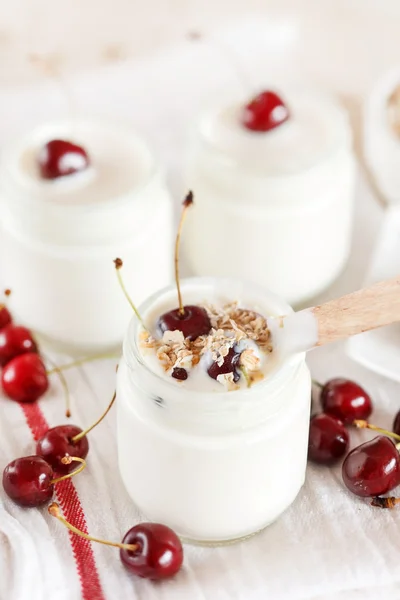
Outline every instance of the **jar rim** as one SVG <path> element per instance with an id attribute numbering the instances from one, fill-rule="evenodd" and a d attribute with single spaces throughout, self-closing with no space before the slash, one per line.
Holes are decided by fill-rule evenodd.
<path id="1" fill-rule="evenodd" d="M 118 240 L 131 239 L 133 227 L 138 231 L 145 230 L 154 215 L 155 207 L 166 198 L 170 198 L 164 182 L 163 170 L 147 143 L 133 128 L 125 127 L 122 120 L 78 117 L 80 118 L 54 120 L 40 125 L 7 146 L 3 152 L 10 152 L 0 167 L 0 185 L 3 207 L 1 218 L 4 223 L 23 234 L 59 246 L 83 246 L 114 243 Z M 74 175 L 72 180 L 64 176 L 60 182 L 52 180 L 44 184 L 55 185 L 62 184 L 62 191 L 54 197 L 50 186 L 47 194 L 41 191 L 45 189 L 41 181 L 36 187 L 29 185 L 32 180 L 29 173 L 20 173 L 19 161 L 26 144 L 42 140 L 48 131 L 53 137 L 62 135 L 70 125 L 83 138 L 85 128 L 93 128 L 93 140 L 113 134 L 119 139 L 120 131 L 123 136 L 124 153 L 136 150 L 142 165 L 138 167 L 138 179 L 128 179 L 121 185 L 107 187 L 101 198 L 96 198 L 96 186 L 101 185 L 108 173 L 99 168 L 98 183 L 86 187 L 83 178 L 90 177 L 90 169 Z M 70 201 L 75 192 L 79 195 L 78 202 Z M 112 172 L 115 179 L 118 175 L 118 168 Z M 91 202 L 85 200 L 86 195 L 91 198 Z"/>
<path id="2" fill-rule="evenodd" d="M 137 317 L 133 316 L 128 327 L 123 346 L 123 355 L 129 369 L 132 365 L 132 357 L 153 381 L 160 382 L 170 390 L 177 392 L 177 396 L 184 392 L 185 396 L 190 396 L 192 404 L 197 401 L 205 402 L 205 396 L 210 396 L 210 404 L 228 404 L 233 405 L 237 404 L 236 398 L 238 392 L 241 404 L 254 395 L 254 390 L 262 391 L 262 396 L 281 380 L 287 381 L 287 377 L 294 377 L 303 365 L 305 356 L 304 352 L 294 354 L 283 361 L 279 361 L 264 380 L 249 388 L 244 388 L 237 392 L 223 391 L 216 393 L 210 393 L 203 390 L 196 390 L 179 387 L 179 384 L 171 379 L 171 381 L 154 371 L 146 362 L 138 346 L 138 334 L 142 326 Z M 268 291 L 256 284 L 241 279 L 204 277 L 184 278 L 181 282 L 182 293 L 187 285 L 212 287 L 217 285 L 232 286 L 243 285 L 268 297 L 267 302 L 279 308 L 280 314 L 288 314 L 293 313 L 293 308 L 272 292 Z M 175 285 L 171 284 L 154 293 L 138 307 L 139 314 L 143 314 L 158 300 L 163 296 L 175 291 Z M 218 399 L 218 403 L 214 400 Z"/>
<path id="3" fill-rule="evenodd" d="M 320 154 L 317 160 L 313 160 L 308 165 L 297 168 L 285 170 L 270 171 L 263 169 L 249 169 L 244 171 L 250 176 L 261 178 L 268 177 L 268 179 L 277 180 L 290 177 L 297 177 L 321 166 L 328 162 L 333 157 L 339 153 L 342 148 L 348 146 L 350 151 L 352 136 L 348 113 L 342 105 L 333 94 L 326 91 L 315 90 L 315 88 L 311 88 L 307 89 L 301 86 L 290 88 L 293 94 L 297 92 L 302 94 L 306 93 L 313 98 L 320 98 L 340 117 L 342 128 L 342 135 L 338 135 L 335 143 L 330 145 L 328 149 Z M 225 150 L 214 143 L 205 130 L 207 123 L 212 119 L 224 108 L 234 107 L 245 102 L 243 95 L 237 95 L 228 103 L 204 110 L 192 124 L 191 128 L 192 132 L 192 136 L 196 136 L 207 150 L 211 151 L 222 165 L 224 164 L 231 168 L 236 166 L 239 161 L 234 155 L 227 154 Z M 260 134 L 248 130 L 247 134 L 257 140 Z M 272 134 L 276 134 L 276 130 L 272 130 Z M 240 171 L 243 173 L 243 164 Z M 283 123 L 283 128 L 288 123 Z"/>
<path id="4" fill-rule="evenodd" d="M 153 154 L 146 140 L 136 131 L 134 127 L 120 119 L 107 117 L 106 118 L 81 115 L 77 117 L 72 117 L 68 119 L 54 119 L 39 123 L 24 135 L 20 135 L 8 144 L 2 151 L 2 158 L 1 177 L 4 178 L 7 172 L 9 180 L 16 168 L 16 159 L 27 142 L 40 139 L 47 130 L 50 132 L 67 125 L 76 126 L 88 126 L 93 125 L 104 129 L 119 131 L 130 138 L 149 158 L 150 168 L 143 179 L 123 192 L 97 203 L 83 203 L 77 204 L 65 202 L 54 202 L 39 192 L 42 185 L 54 185 L 54 181 L 36 183 L 29 175 L 19 174 L 22 185 L 18 184 L 19 190 L 15 194 L 18 198 L 24 195 L 24 190 L 27 185 L 34 186 L 36 194 L 29 194 L 29 198 L 24 198 L 24 203 L 29 204 L 33 207 L 41 205 L 51 207 L 51 211 L 60 212 L 67 211 L 78 216 L 91 213 L 102 209 L 107 210 L 111 204 L 116 211 L 127 204 L 137 203 L 146 188 L 161 175 L 163 170 L 161 164 Z M 6 154 L 12 155 L 12 159 L 3 160 Z M 79 173 L 75 177 L 78 184 L 79 178 L 85 173 Z"/>

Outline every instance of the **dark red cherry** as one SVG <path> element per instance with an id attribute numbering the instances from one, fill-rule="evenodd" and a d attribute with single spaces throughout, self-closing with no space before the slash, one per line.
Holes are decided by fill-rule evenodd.
<path id="1" fill-rule="evenodd" d="M 0 330 L 12 322 L 12 318 L 10 313 L 5 305 L 0 305 Z"/>
<path id="2" fill-rule="evenodd" d="M 182 332 L 185 338 L 193 340 L 202 335 L 208 335 L 211 329 L 211 322 L 205 309 L 199 306 L 193 305 L 183 306 L 184 310 L 184 315 L 180 314 L 179 309 L 172 310 L 160 316 L 157 325 L 158 329 L 163 333 L 166 331 L 173 331 L 178 330 Z"/>
<path id="3" fill-rule="evenodd" d="M 133 544 L 138 546 L 137 550 L 133 551 L 122 549 L 120 551 L 120 557 L 125 566 L 136 575 L 141 577 L 155 580 L 160 579 L 165 579 L 173 576 L 180 570 L 183 560 L 183 550 L 182 545 L 177 535 L 168 527 L 162 524 L 150 523 L 140 523 L 129 530 L 124 537 L 122 541 L 123 544 Z"/>
<path id="4" fill-rule="evenodd" d="M 327 414 L 322 413 L 311 417 L 310 423 L 308 453 L 308 459 L 314 462 L 325 464 L 331 464 L 342 458 L 348 449 L 349 441 L 349 435 L 343 423 L 335 417 Z"/>
<path id="5" fill-rule="evenodd" d="M 346 424 L 351 424 L 355 419 L 367 420 L 372 411 L 372 402 L 370 397 L 364 389 L 356 383 L 350 380 L 343 378 L 335 378 L 327 382 L 322 388 L 320 399 L 324 412 L 334 415 Z"/>
<path id="6" fill-rule="evenodd" d="M 10 360 L 19 355 L 30 352 L 37 353 L 37 345 L 31 334 L 30 330 L 24 327 L 12 324 L 8 324 L 0 330 L 0 365 L 3 366 L 7 364 Z"/>
<path id="7" fill-rule="evenodd" d="M 262 92 L 251 100 L 244 108 L 242 112 L 242 124 L 249 130 L 257 132 L 266 132 L 272 130 L 286 121 L 289 117 L 289 112 L 286 106 L 280 97 L 274 92 L 266 90 Z"/>
<path id="8" fill-rule="evenodd" d="M 87 168 L 90 163 L 88 154 L 82 147 L 65 140 L 56 139 L 48 142 L 41 150 L 38 157 L 38 163 L 41 177 L 45 179 L 55 179 L 63 176 L 70 175 L 83 170 Z"/>
<path id="9" fill-rule="evenodd" d="M 48 502 L 52 499 L 54 490 L 53 479 L 53 471 L 50 465 L 42 458 L 38 456 L 29 456 L 14 460 L 5 467 L 3 474 L 3 486 L 6 493 L 14 502 L 22 506 L 31 507 L 39 506 Z"/>
<path id="10" fill-rule="evenodd" d="M 67 455 L 85 459 L 89 450 L 89 445 L 87 436 L 85 436 L 75 442 L 72 441 L 72 438 L 81 433 L 82 429 L 74 425 L 66 424 L 49 429 L 43 437 L 37 442 L 36 451 L 37 455 L 43 457 L 52 467 L 57 474 L 66 474 L 71 472 L 76 469 L 76 464 L 73 462 L 69 464 L 63 464 L 60 460 Z"/>
<path id="11" fill-rule="evenodd" d="M 396 415 L 394 420 L 393 425 L 392 431 L 398 435 L 400 435 L 400 410 Z"/>
<path id="12" fill-rule="evenodd" d="M 348 455 L 344 461 L 342 467 L 342 472 L 343 480 L 347 488 L 355 494 L 362 497 L 377 496 L 385 494 L 400 484 L 400 460 L 398 451 L 394 443 L 387 437 L 383 436 L 379 436 L 353 449 Z"/>
<path id="13" fill-rule="evenodd" d="M 2 386 L 5 393 L 9 398 L 19 402 L 34 402 L 44 394 L 48 388 L 48 379 L 45 366 L 37 353 L 27 353 L 14 358 L 4 367 L 1 378 Z"/>
<path id="14" fill-rule="evenodd" d="M 230 348 L 229 352 L 224 358 L 224 362 L 219 366 L 217 362 L 213 362 L 207 371 L 208 375 L 215 380 L 220 375 L 231 373 L 233 373 L 233 379 L 235 383 L 240 379 L 240 375 L 237 371 L 237 367 L 239 362 L 240 357 L 240 353 L 236 352 L 235 348 Z"/>

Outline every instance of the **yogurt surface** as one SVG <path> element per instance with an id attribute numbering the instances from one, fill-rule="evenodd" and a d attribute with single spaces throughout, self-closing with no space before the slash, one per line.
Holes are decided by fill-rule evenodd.
<path id="1" fill-rule="evenodd" d="M 262 381 L 276 366 L 276 358 L 272 350 L 272 342 L 265 317 L 259 312 L 260 304 L 250 306 L 243 299 L 229 298 L 228 294 L 209 293 L 204 296 L 202 290 L 199 295 L 193 287 L 185 289 L 185 305 L 195 304 L 205 310 L 210 322 L 210 332 L 191 341 L 178 330 L 161 332 L 158 323 L 160 317 L 165 313 L 176 308 L 176 300 L 174 294 L 155 303 L 143 316 L 147 329 L 141 329 L 137 343 L 146 365 L 160 376 L 185 389 L 217 393 L 241 390 Z M 215 379 L 207 373 L 210 367 L 223 367 L 231 352 L 237 357 L 237 364 L 229 373 L 220 375 Z M 182 380 L 173 377 L 174 369 L 184 369 L 188 379 Z"/>
<path id="2" fill-rule="evenodd" d="M 232 160 L 240 164 L 240 168 L 253 171 L 259 171 L 264 175 L 287 175 L 294 174 L 304 169 L 308 169 L 334 152 L 344 143 L 348 141 L 345 114 L 335 105 L 328 101 L 323 94 L 314 95 L 303 91 L 297 91 L 289 96 L 290 116 L 286 122 L 267 132 L 255 132 L 247 129 L 242 123 L 243 102 L 216 109 L 201 119 L 199 126 L 199 134 L 212 149 L 225 155 L 227 160 Z"/>
<path id="3" fill-rule="evenodd" d="M 47 124 L 38 128 L 7 150 L 7 155 L 3 158 L 8 164 L 16 181 L 31 195 L 43 201 L 50 201 L 57 204 L 86 205 L 115 201 L 128 192 L 132 191 L 151 176 L 153 167 L 153 160 L 148 150 L 137 137 L 133 137 L 129 131 L 111 124 L 103 123 L 99 126 L 98 122 L 83 120 Z M 60 139 L 72 142 L 82 147 L 89 154 L 90 166 L 82 171 L 50 180 L 41 178 L 38 166 L 38 158 L 46 143 L 53 139 Z"/>

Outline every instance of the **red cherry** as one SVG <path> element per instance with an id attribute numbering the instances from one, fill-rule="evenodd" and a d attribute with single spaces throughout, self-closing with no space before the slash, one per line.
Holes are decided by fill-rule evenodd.
<path id="1" fill-rule="evenodd" d="M 57 474 L 64 474 L 72 472 L 76 467 L 75 463 L 65 464 L 60 461 L 67 455 L 77 457 L 84 459 L 87 455 L 89 450 L 89 443 L 86 435 L 75 442 L 71 440 L 75 436 L 82 432 L 82 429 L 74 425 L 60 425 L 49 429 L 43 437 L 37 442 L 36 453 L 47 461 Z"/>
<path id="2" fill-rule="evenodd" d="M 273 129 L 287 121 L 289 117 L 289 112 L 286 106 L 280 97 L 274 92 L 266 90 L 262 92 L 251 100 L 244 108 L 242 112 L 242 124 L 248 129 L 257 132 L 266 132 Z"/>
<path id="3" fill-rule="evenodd" d="M 53 495 L 54 490 L 53 479 L 53 471 L 51 467 L 43 458 L 36 456 L 29 456 L 14 460 L 5 467 L 3 474 L 3 487 L 8 496 L 16 503 L 22 506 L 32 507 L 41 505 L 50 501 Z"/>
<path id="4" fill-rule="evenodd" d="M 211 322 L 205 309 L 199 306 L 191 305 L 183 306 L 184 312 L 183 316 L 177 308 L 162 315 L 159 319 L 157 325 L 158 329 L 163 333 L 166 331 L 173 331 L 178 330 L 182 332 L 185 338 L 193 340 L 202 335 L 208 335 L 211 329 Z"/>
<path id="5" fill-rule="evenodd" d="M 38 163 L 41 177 L 45 179 L 55 179 L 64 176 L 73 174 L 86 169 L 90 163 L 89 157 L 87 153 L 82 147 L 65 140 L 56 139 L 48 142 L 41 150 L 38 157 Z"/>
<path id="6" fill-rule="evenodd" d="M 372 411 L 372 402 L 370 397 L 364 389 L 356 383 L 350 380 L 342 378 L 336 378 L 327 382 L 322 388 L 320 399 L 324 412 L 334 415 L 346 424 L 350 424 L 355 420 L 367 420 Z"/>
<path id="7" fill-rule="evenodd" d="M 398 435 L 400 435 L 400 410 L 396 415 L 394 420 L 393 425 L 392 431 Z"/>
<path id="8" fill-rule="evenodd" d="M 5 305 L 0 305 L 0 330 L 4 327 L 12 322 L 12 318 L 10 313 Z"/>
<path id="9" fill-rule="evenodd" d="M 165 579 L 173 576 L 180 570 L 183 560 L 183 550 L 182 545 L 177 535 L 168 527 L 162 524 L 150 523 L 141 523 L 130 529 L 123 538 L 122 543 L 125 544 L 137 545 L 139 547 L 135 551 L 124 549 L 120 549 L 120 556 L 121 560 L 127 568 L 135 574 L 141 577 L 155 580 L 160 579 Z"/>
<path id="10" fill-rule="evenodd" d="M 314 462 L 325 464 L 332 464 L 342 457 L 346 453 L 349 443 L 349 435 L 343 423 L 335 417 L 327 414 L 322 413 L 312 417 L 310 421 L 309 441 L 308 450 L 308 459 Z"/>
<path id="11" fill-rule="evenodd" d="M 10 398 L 19 402 L 34 402 L 44 394 L 48 388 L 48 379 L 45 366 L 37 353 L 27 353 L 14 358 L 7 364 L 3 370 L 1 379 L 4 392 Z"/>
<path id="12" fill-rule="evenodd" d="M 240 353 L 236 352 L 234 348 L 232 347 L 224 358 L 223 364 L 219 366 L 217 362 L 213 362 L 207 371 L 208 375 L 212 378 L 216 380 L 219 375 L 233 373 L 233 379 L 235 383 L 240 379 L 240 375 L 236 370 L 240 357 Z"/>
<path id="13" fill-rule="evenodd" d="M 349 453 L 342 465 L 342 474 L 343 480 L 348 489 L 355 494 L 362 497 L 377 496 L 384 494 L 396 487 L 400 482 L 400 460 L 398 451 L 394 443 L 388 437 L 382 436 L 378 436 L 371 440 L 358 446 Z"/>
<path id="14" fill-rule="evenodd" d="M 0 365 L 3 366 L 7 364 L 10 360 L 19 355 L 30 352 L 35 353 L 38 351 L 36 343 L 32 336 L 31 332 L 25 327 L 8 324 L 0 330 Z"/>

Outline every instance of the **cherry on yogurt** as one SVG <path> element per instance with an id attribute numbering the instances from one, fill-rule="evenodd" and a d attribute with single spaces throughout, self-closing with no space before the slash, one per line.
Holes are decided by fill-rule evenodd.
<path id="1" fill-rule="evenodd" d="M 69 141 L 60 139 L 54 139 L 45 144 L 40 151 L 37 160 L 40 174 L 43 179 L 51 180 L 76 173 L 85 170 L 90 164 L 89 156 L 84 148 Z"/>
<path id="2" fill-rule="evenodd" d="M 274 92 L 266 89 L 256 96 L 243 108 L 241 118 L 243 126 L 248 129 L 255 132 L 267 132 L 281 125 L 289 119 L 289 111 L 282 99 Z"/>
<path id="3" fill-rule="evenodd" d="M 181 331 L 185 338 L 193 340 L 202 335 L 208 335 L 211 329 L 211 322 L 205 309 L 196 305 L 183 305 L 180 287 L 179 266 L 179 250 L 181 233 L 188 209 L 193 203 L 193 194 L 190 190 L 183 202 L 183 207 L 177 233 L 175 245 L 175 276 L 178 298 L 178 308 L 169 311 L 160 316 L 157 323 L 158 330 L 162 333 L 166 331 Z"/>

